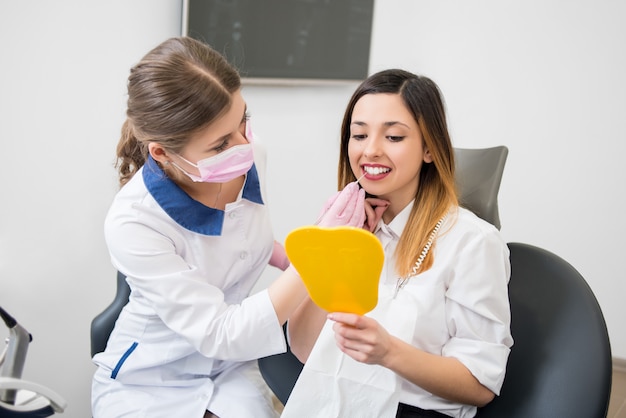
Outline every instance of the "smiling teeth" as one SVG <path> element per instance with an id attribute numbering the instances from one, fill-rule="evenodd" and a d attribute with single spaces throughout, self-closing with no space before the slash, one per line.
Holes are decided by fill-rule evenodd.
<path id="1" fill-rule="evenodd" d="M 372 167 L 366 166 L 365 168 L 364 166 L 364 171 L 371 175 L 377 175 L 389 172 L 390 170 L 390 168 L 377 167 Z"/>

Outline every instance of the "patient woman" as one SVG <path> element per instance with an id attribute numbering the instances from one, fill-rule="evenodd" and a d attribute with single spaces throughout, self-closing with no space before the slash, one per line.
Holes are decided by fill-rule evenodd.
<path id="1" fill-rule="evenodd" d="M 342 125 L 338 183 L 340 189 L 364 175 L 359 182 L 375 203 L 389 202 L 374 209 L 383 217 L 370 227 L 384 247 L 385 261 L 379 283 L 379 302 L 374 310 L 363 316 L 347 313 L 323 311 L 307 298 L 288 321 L 291 349 L 305 366 L 283 413 L 283 417 L 471 417 L 498 394 L 503 382 L 508 356 L 513 342 L 510 331 L 510 311 L 507 289 L 510 274 L 509 251 L 498 230 L 459 205 L 455 185 L 455 166 L 453 149 L 447 127 L 443 100 L 436 84 L 428 78 L 396 69 L 373 74 L 359 86 L 348 104 Z"/>

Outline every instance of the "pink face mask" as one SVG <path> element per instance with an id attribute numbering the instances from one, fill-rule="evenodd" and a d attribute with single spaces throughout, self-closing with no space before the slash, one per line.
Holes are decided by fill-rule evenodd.
<path id="1" fill-rule="evenodd" d="M 237 145 L 232 147 L 214 156 L 201 160 L 194 164 L 180 156 L 179 157 L 189 164 L 195 167 L 199 170 L 200 176 L 189 173 L 172 161 L 172 164 L 180 170 L 195 182 L 225 183 L 238 177 L 246 173 L 251 167 L 254 162 L 252 144 Z"/>

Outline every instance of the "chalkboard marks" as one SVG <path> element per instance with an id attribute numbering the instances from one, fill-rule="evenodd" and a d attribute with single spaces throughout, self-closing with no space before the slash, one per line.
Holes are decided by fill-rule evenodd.
<path id="1" fill-rule="evenodd" d="M 225 55 L 228 60 L 240 70 L 244 82 L 277 83 L 356 81 L 364 79 L 368 74 L 368 70 L 374 0 L 183 0 L 183 34 L 204 41 Z"/>

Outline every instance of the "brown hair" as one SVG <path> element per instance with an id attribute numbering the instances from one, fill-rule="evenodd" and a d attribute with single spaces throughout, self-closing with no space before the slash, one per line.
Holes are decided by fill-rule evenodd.
<path id="1" fill-rule="evenodd" d="M 188 37 L 177 37 L 168 39 L 150 51 L 131 69 L 128 83 L 127 118 L 122 127 L 121 137 L 117 147 L 117 164 L 120 186 L 126 184 L 145 162 L 148 156 L 148 143 L 155 142 L 171 152 L 178 153 L 186 143 L 192 134 L 207 126 L 229 109 L 232 102 L 232 95 L 242 86 L 238 71 L 230 65 L 223 56 L 204 43 Z"/>
<path id="2" fill-rule="evenodd" d="M 448 131 L 443 100 L 438 86 L 427 77 L 419 76 L 403 70 L 391 69 L 373 74 L 359 86 L 349 101 L 344 117 L 341 130 L 341 143 L 338 173 L 338 185 L 340 189 L 356 179 L 351 169 L 348 154 L 348 145 L 350 138 L 350 127 L 354 106 L 361 97 L 368 94 L 385 93 L 398 94 L 414 117 L 422 135 L 425 147 L 431 154 L 433 161 L 422 165 L 418 188 L 415 192 L 414 204 L 407 223 L 401 236 L 395 254 L 398 275 L 404 276 L 410 273 L 436 224 L 458 201 L 455 183 L 455 166 L 453 149 Z M 422 272 L 429 269 L 434 261 L 432 248 L 417 271 Z"/>

